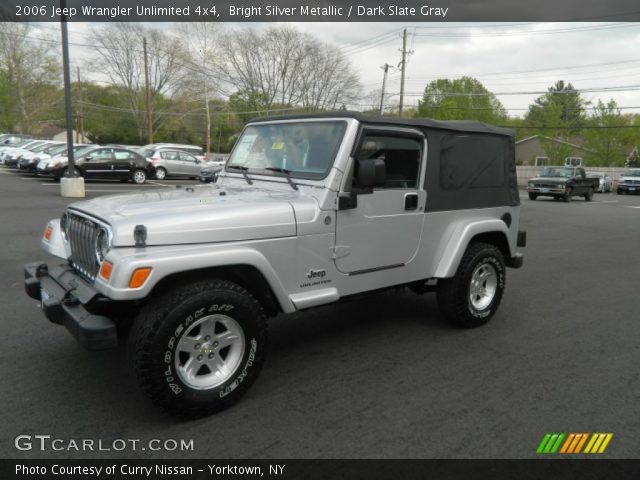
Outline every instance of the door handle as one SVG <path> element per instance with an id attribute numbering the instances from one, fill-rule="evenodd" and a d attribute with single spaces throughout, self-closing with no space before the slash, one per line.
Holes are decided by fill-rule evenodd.
<path id="1" fill-rule="evenodd" d="M 404 209 L 407 210 L 416 210 L 418 207 L 418 195 L 415 193 L 409 193 L 404 195 Z"/>

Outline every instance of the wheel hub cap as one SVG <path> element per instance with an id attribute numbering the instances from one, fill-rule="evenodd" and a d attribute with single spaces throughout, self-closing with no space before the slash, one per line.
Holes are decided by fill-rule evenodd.
<path id="1" fill-rule="evenodd" d="M 477 310 L 483 310 L 489 306 L 495 296 L 497 290 L 498 278 L 497 272 L 494 266 L 488 263 L 484 263 L 476 267 L 472 275 L 469 292 L 469 301 L 472 307 Z"/>
<path id="2" fill-rule="evenodd" d="M 198 320 L 188 327 L 179 339 L 175 354 L 175 369 L 181 381 L 191 388 L 204 390 L 217 387 L 231 378 L 239 367 L 245 351 L 245 339 L 243 331 L 238 322 L 229 316 L 216 314 L 204 317 Z"/>

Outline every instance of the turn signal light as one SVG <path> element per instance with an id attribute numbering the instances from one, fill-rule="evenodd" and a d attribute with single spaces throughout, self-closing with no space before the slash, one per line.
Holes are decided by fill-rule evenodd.
<path id="1" fill-rule="evenodd" d="M 106 280 L 110 280 L 109 279 L 112 273 L 113 268 L 113 264 L 107 261 L 103 261 L 99 273 L 100 276 Z"/>
<path id="2" fill-rule="evenodd" d="M 144 268 L 139 268 L 134 271 L 131 277 L 129 284 L 129 288 L 138 288 L 144 285 L 152 270 L 152 268 L 148 267 L 142 267 Z"/>
<path id="3" fill-rule="evenodd" d="M 53 231 L 53 229 L 51 226 L 47 226 L 43 236 L 46 241 L 50 241 Z"/>

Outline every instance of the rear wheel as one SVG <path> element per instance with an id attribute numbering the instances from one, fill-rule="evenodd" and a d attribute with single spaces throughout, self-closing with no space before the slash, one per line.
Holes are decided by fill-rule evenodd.
<path id="1" fill-rule="evenodd" d="M 585 200 L 588 201 L 592 201 L 593 199 L 594 194 L 594 190 L 592 189 L 590 189 L 588 193 L 584 195 Z"/>
<path id="2" fill-rule="evenodd" d="M 138 169 L 133 172 L 132 179 L 134 183 L 139 184 L 143 184 L 145 183 L 147 179 L 147 175 L 145 171 L 141 169 Z"/>
<path id="3" fill-rule="evenodd" d="M 530 200 L 536 200 L 538 195 L 535 193 L 531 192 L 530 191 L 528 195 Z"/>
<path id="4" fill-rule="evenodd" d="M 135 322 L 131 333 L 129 347 L 134 370 L 143 389 L 155 404 L 172 415 L 182 418 L 196 418 L 211 414 L 230 406 L 239 400 L 257 377 L 265 357 L 267 331 L 265 315 L 258 301 L 248 292 L 237 284 L 223 280 L 205 280 L 182 286 L 159 295 L 144 306 Z"/>
<path id="5" fill-rule="evenodd" d="M 453 278 L 443 279 L 438 282 L 437 293 L 438 307 L 445 318 L 456 325 L 466 328 L 476 327 L 487 323 L 497 310 L 501 300 L 505 286 L 506 278 L 506 270 L 503 256 L 499 249 L 492 245 L 484 243 L 471 243 L 467 249 Z"/>
<path id="6" fill-rule="evenodd" d="M 165 179 L 167 173 L 165 169 L 161 167 L 159 167 L 156 171 L 155 175 L 156 179 L 161 180 Z"/>

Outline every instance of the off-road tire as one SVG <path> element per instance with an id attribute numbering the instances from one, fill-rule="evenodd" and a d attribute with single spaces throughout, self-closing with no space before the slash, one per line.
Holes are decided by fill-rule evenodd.
<path id="1" fill-rule="evenodd" d="M 535 201 L 537 199 L 538 195 L 535 193 L 529 192 L 528 194 L 529 200 L 531 200 Z"/>
<path id="2" fill-rule="evenodd" d="M 589 201 L 589 202 L 593 200 L 594 192 L 594 190 L 592 189 L 590 189 L 589 192 L 584 195 L 585 201 Z"/>
<path id="3" fill-rule="evenodd" d="M 562 197 L 564 202 L 569 203 L 567 202 L 571 202 L 572 193 L 572 189 L 569 187 L 568 187 L 563 197 Z"/>
<path id="4" fill-rule="evenodd" d="M 257 376 L 265 359 L 267 344 L 267 328 L 266 317 L 260 304 L 252 295 L 239 285 L 225 280 L 204 280 L 156 293 L 142 309 L 135 321 L 129 339 L 129 354 L 136 377 L 143 390 L 153 403 L 169 414 L 178 418 L 191 419 L 213 414 L 236 403 L 249 388 Z M 195 388 L 185 383 L 184 374 L 178 371 L 177 364 L 185 353 L 179 351 L 181 342 L 196 325 L 206 318 L 231 318 L 242 333 L 244 346 L 239 350 L 237 364 L 218 386 Z M 205 354 L 212 351 L 213 338 L 207 348 Z M 222 355 L 222 350 L 214 352 Z"/>
<path id="5" fill-rule="evenodd" d="M 496 312 L 500 303 L 506 284 L 506 270 L 503 256 L 499 249 L 490 244 L 477 242 L 469 245 L 459 265 L 455 277 L 439 280 L 437 288 L 437 301 L 440 312 L 448 321 L 460 327 L 467 328 L 477 327 L 486 324 Z M 472 302 L 471 297 L 472 280 L 476 271 L 481 271 L 484 265 L 490 266 L 495 274 L 496 285 L 495 292 L 488 305 L 480 309 L 476 308 Z"/>
<path id="6" fill-rule="evenodd" d="M 164 168 L 160 167 L 158 167 L 155 173 L 155 178 L 158 180 L 163 180 L 166 178 L 167 172 Z"/>

